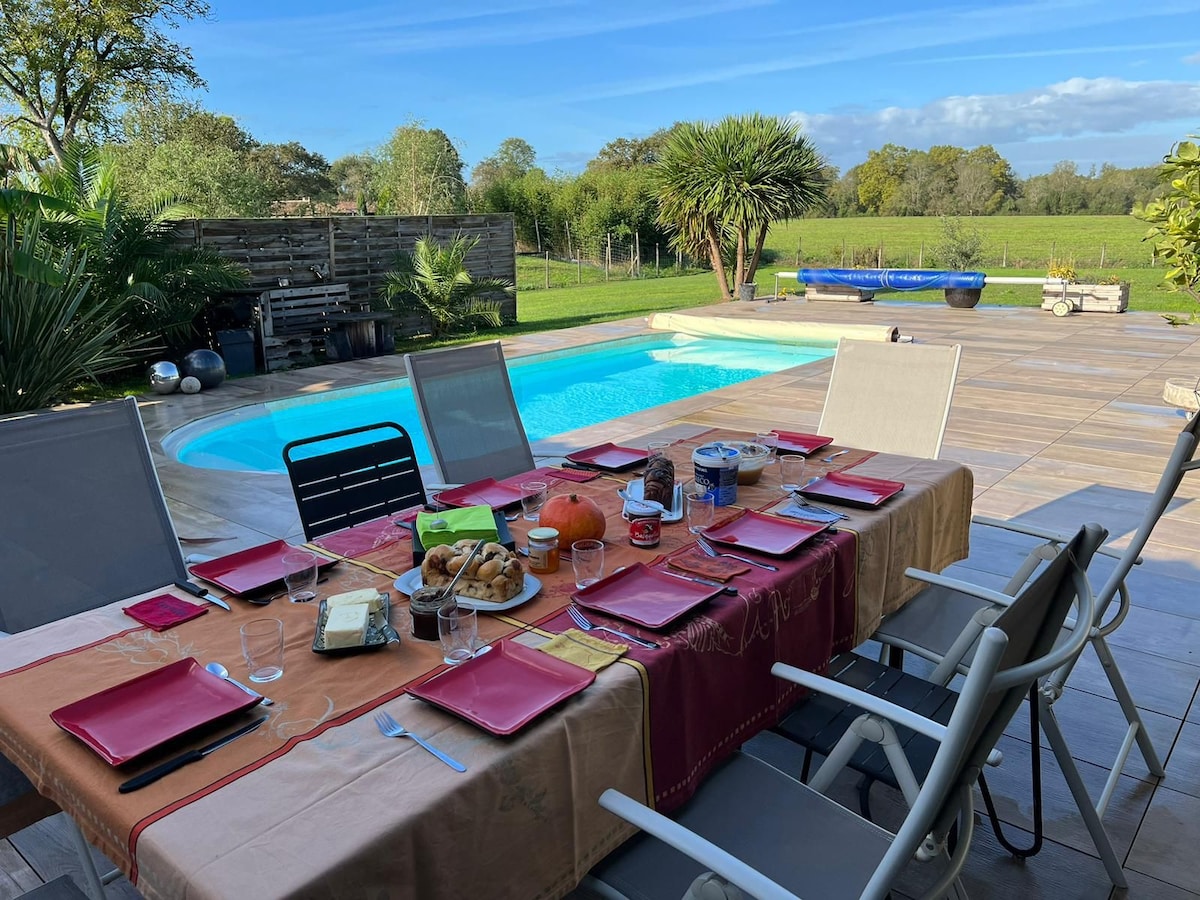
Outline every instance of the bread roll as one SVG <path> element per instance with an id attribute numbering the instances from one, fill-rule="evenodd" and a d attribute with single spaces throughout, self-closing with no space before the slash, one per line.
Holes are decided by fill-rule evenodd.
<path id="1" fill-rule="evenodd" d="M 517 556 L 498 543 L 487 543 L 468 566 L 466 561 L 477 540 L 461 540 L 453 545 L 439 545 L 428 550 L 421 566 L 422 582 L 428 587 L 443 587 L 449 584 L 455 574 L 466 565 L 466 572 L 455 585 L 454 592 L 459 595 L 486 601 L 500 603 L 513 598 L 524 589 L 524 570 Z"/>

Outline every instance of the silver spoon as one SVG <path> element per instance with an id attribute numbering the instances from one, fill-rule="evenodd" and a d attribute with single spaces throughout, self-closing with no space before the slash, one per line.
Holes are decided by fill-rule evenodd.
<path id="1" fill-rule="evenodd" d="M 231 677 L 227 669 L 221 664 L 217 662 L 211 662 L 204 667 L 208 672 L 226 680 L 251 695 L 260 696 L 259 692 L 254 690 Z M 268 706 L 275 704 L 273 700 L 264 696 L 261 701 L 261 705 Z"/>

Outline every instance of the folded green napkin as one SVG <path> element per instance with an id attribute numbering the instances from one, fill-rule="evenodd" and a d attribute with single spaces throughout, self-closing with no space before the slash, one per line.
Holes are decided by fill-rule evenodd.
<path id="1" fill-rule="evenodd" d="M 498 534 L 491 506 L 481 505 L 462 508 L 444 510 L 436 513 L 418 512 L 415 525 L 422 546 L 427 549 L 442 544 L 451 545 L 463 539 L 498 541 Z"/>

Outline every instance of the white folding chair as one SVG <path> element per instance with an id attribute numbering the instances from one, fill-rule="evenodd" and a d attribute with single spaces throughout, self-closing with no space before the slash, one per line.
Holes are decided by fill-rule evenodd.
<path id="1" fill-rule="evenodd" d="M 532 470 L 536 465 L 515 401 L 500 341 L 486 343 L 406 354 L 404 359 L 425 436 L 432 452 L 439 480 L 448 484 L 469 483 L 485 477 L 503 478 Z"/>
<path id="2" fill-rule="evenodd" d="M 1077 622 L 1064 629 L 1064 641 L 1072 630 L 1086 631 L 1128 725 L 1100 798 L 1093 804 L 1076 767 L 1053 707 L 1062 696 L 1076 661 L 1072 660 L 1045 678 L 1037 694 L 1036 718 L 1045 733 L 1079 809 L 1094 837 L 1134 746 L 1139 749 L 1151 775 L 1161 778 L 1166 773 L 1106 639 L 1120 626 L 1129 611 L 1131 599 L 1127 580 L 1134 566 L 1141 564 L 1141 553 L 1187 472 L 1200 468 L 1200 462 L 1194 459 L 1200 439 L 1200 416 L 1193 416 L 1181 430 L 1153 495 L 1137 529 L 1123 552 L 1101 547 L 1096 553 L 1118 559 L 1115 567 L 1096 595 L 1096 615 L 1081 628 Z M 1054 552 L 1068 536 L 1025 523 L 976 516 L 976 523 L 1034 537 L 1045 542 L 1033 548 L 995 602 L 981 602 L 951 595 L 935 586 L 925 589 L 900 610 L 886 618 L 872 637 L 886 646 L 912 652 L 938 664 L 930 680 L 945 682 L 963 668 L 955 661 L 969 657 L 973 643 L 1009 601 L 1002 598 L 1017 592 L 1046 556 Z M 1113 600 L 1118 600 L 1116 612 L 1105 622 Z M 1105 860 L 1114 865 L 1115 856 Z"/>
<path id="3" fill-rule="evenodd" d="M 955 386 L 961 352 L 961 345 L 924 345 L 848 340 L 840 339 L 817 432 L 834 438 L 841 445 L 931 459 L 939 456 Z"/>
<path id="4" fill-rule="evenodd" d="M 134 398 L 65 411 L 48 411 L 0 420 L 0 572 L 4 573 L 4 590 L 0 592 L 0 631 L 15 633 L 188 578 Z M 36 798 L 34 788 L 16 767 L 0 756 L 0 838 L 59 810 L 47 801 Z M 82 864 L 88 892 L 97 900 L 103 897 L 103 884 L 119 876 L 115 870 L 102 878 L 95 870 L 87 843 L 69 816 L 71 836 Z"/>
<path id="5" fill-rule="evenodd" d="M 772 673 L 857 708 L 859 714 L 808 786 L 742 752 L 735 755 L 711 776 L 672 820 L 612 789 L 602 793 L 600 804 L 643 830 L 593 869 L 583 885 L 605 897 L 635 900 L 733 897 L 729 884 L 760 900 L 884 898 L 911 861 L 941 859 L 945 865 L 925 897 L 966 896 L 957 876 L 965 863 L 974 828 L 972 788 L 978 773 L 1033 682 L 1079 653 L 1087 637 L 1078 632 L 1069 643 L 1055 646 L 1055 636 L 1076 600 L 1081 618 L 1090 619 L 1095 606 L 1075 553 L 1086 555 L 1103 532 L 1089 527 L 1081 530 L 1030 583 L 1005 614 L 986 630 L 948 723 L 942 725 L 875 695 L 778 663 Z M 923 785 L 909 777 L 905 792 L 910 808 L 899 830 L 893 834 L 829 800 L 824 793 L 867 734 L 877 734 L 900 770 L 906 767 L 896 739 L 897 729 L 910 729 L 939 744 Z M 955 589 L 985 597 L 993 592 L 958 582 Z M 959 830 L 954 852 L 947 852 L 948 834 L 956 822 Z"/>

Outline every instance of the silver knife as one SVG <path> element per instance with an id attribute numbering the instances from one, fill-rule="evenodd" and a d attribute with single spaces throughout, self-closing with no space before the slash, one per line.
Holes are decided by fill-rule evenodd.
<path id="1" fill-rule="evenodd" d="M 269 716 L 264 716 L 198 749 L 194 749 L 175 757 L 156 767 L 121 784 L 118 789 L 120 793 L 127 793 L 139 789 L 192 762 L 198 761 L 209 754 L 235 740 L 252 732 L 268 720 Z"/>
<path id="2" fill-rule="evenodd" d="M 724 593 L 734 595 L 738 593 L 737 588 L 732 585 L 728 585 L 717 581 L 695 576 L 684 575 L 679 573 L 667 570 L 659 570 L 664 574 L 703 585 L 721 588 Z"/>
<path id="3" fill-rule="evenodd" d="M 203 599 L 228 611 L 232 611 L 228 603 L 214 595 L 206 589 L 189 581 L 183 580 L 177 580 L 172 583 L 180 589 L 197 597 Z"/>

